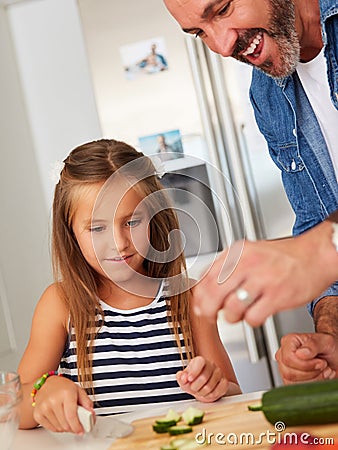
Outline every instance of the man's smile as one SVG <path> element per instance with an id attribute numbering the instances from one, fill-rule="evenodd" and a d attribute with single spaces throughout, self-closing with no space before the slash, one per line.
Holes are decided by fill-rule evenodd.
<path id="1" fill-rule="evenodd" d="M 262 32 L 258 32 L 256 36 L 254 36 L 254 37 L 248 46 L 242 53 L 243 57 L 244 56 L 252 55 L 254 57 L 258 57 L 260 53 L 262 45 L 262 40 L 263 36 Z"/>

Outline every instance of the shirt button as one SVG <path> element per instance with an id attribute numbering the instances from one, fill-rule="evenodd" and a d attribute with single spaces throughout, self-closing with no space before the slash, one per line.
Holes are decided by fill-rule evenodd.
<path id="1" fill-rule="evenodd" d="M 292 131 L 294 136 L 297 136 L 297 133 L 295 128 L 294 127 L 293 131 Z"/>
<path id="2" fill-rule="evenodd" d="M 294 171 L 296 168 L 296 164 L 295 160 L 292 160 L 291 167 L 292 170 Z"/>

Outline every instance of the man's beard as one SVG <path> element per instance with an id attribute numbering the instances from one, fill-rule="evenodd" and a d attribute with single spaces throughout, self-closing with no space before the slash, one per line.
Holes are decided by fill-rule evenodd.
<path id="1" fill-rule="evenodd" d="M 254 66 L 273 78 L 283 78 L 292 74 L 295 70 L 300 57 L 300 47 L 299 38 L 295 29 L 295 14 L 293 1 L 289 0 L 270 0 L 270 18 L 269 29 L 266 30 L 257 28 L 248 30 L 240 35 L 237 42 L 235 50 L 232 55 L 235 59 Z M 274 40 L 278 47 L 279 52 L 279 60 L 277 64 L 271 60 L 267 60 L 260 66 L 256 66 L 250 62 L 241 54 L 247 47 L 251 39 L 260 32 L 266 34 Z"/>

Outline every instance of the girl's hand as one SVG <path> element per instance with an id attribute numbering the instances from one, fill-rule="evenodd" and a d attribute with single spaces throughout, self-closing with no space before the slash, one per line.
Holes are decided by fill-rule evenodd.
<path id="1" fill-rule="evenodd" d="M 92 402 L 88 396 L 82 388 L 72 381 L 64 377 L 56 376 L 52 376 L 47 379 L 42 387 L 37 392 L 35 397 L 36 403 L 33 414 L 35 420 L 46 429 L 55 432 L 71 432 L 80 435 L 84 433 L 83 427 L 79 420 L 77 413 L 77 406 L 80 405 L 89 410 L 95 415 Z"/>
<path id="2" fill-rule="evenodd" d="M 220 368 L 200 355 L 191 360 L 187 367 L 182 371 L 177 371 L 176 376 L 177 380 L 181 388 L 188 393 L 192 395 L 198 400 L 204 402 L 214 402 L 226 394 L 229 388 L 229 381 L 224 376 Z"/>

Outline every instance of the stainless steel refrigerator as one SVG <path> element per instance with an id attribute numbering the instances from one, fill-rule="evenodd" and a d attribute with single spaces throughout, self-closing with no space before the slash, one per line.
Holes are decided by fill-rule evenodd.
<path id="1" fill-rule="evenodd" d="M 104 136 L 125 140 L 136 146 L 140 146 L 140 137 L 155 135 L 168 130 L 179 130 L 183 151 L 180 157 L 166 162 L 166 174 L 163 178 L 163 183 L 174 190 L 173 200 L 178 210 L 182 228 L 187 237 L 186 254 L 191 277 L 198 277 L 218 253 L 236 239 L 247 238 L 252 240 L 266 238 L 270 239 L 290 235 L 294 216 L 284 193 L 279 172 L 270 159 L 266 145 L 256 126 L 248 97 L 251 69 L 243 64 L 219 56 L 209 51 L 200 40 L 184 35 L 159 0 L 134 0 L 127 3 L 108 0 L 78 0 L 79 9 L 92 77 L 99 117 Z M 313 330 L 312 321 L 305 308 L 283 313 L 267 320 L 261 328 L 253 329 L 244 323 L 232 325 L 219 321 L 219 330 L 244 392 L 267 389 L 281 383 L 274 357 L 281 336 L 289 332 Z M 168 66 L 156 73 L 136 74 L 126 62 L 133 48 L 135 64 L 142 60 L 144 44 L 160 43 Z M 189 221 L 191 217 L 198 217 L 198 226 L 202 239 L 195 243 L 194 223 Z M 204 215 L 201 204 L 208 206 Z M 219 207 L 225 205 L 227 214 Z"/>

